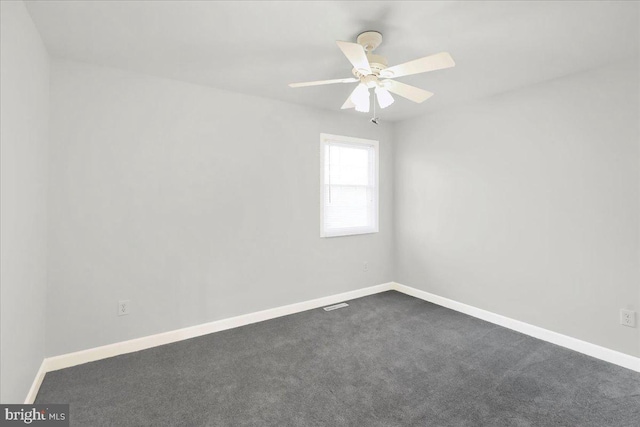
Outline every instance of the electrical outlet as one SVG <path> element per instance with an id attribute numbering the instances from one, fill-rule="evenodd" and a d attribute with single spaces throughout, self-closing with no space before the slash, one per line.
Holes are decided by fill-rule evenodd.
<path id="1" fill-rule="evenodd" d="M 369 268 L 368 262 L 365 261 L 363 264 L 363 271 L 366 272 L 370 269 Z"/>
<path id="2" fill-rule="evenodd" d="M 620 309 L 620 324 L 626 326 L 631 327 L 635 327 L 636 325 L 636 313 L 633 311 L 624 309 Z"/>
<path id="3" fill-rule="evenodd" d="M 118 303 L 118 313 L 117 311 L 118 316 L 121 316 L 130 314 L 130 300 L 120 300 Z"/>

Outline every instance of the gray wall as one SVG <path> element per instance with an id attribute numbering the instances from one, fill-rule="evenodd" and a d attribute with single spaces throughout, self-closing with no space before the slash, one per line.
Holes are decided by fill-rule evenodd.
<path id="1" fill-rule="evenodd" d="M 51 356 L 392 281 L 392 177 L 393 151 L 390 126 L 373 126 L 364 115 L 360 120 L 344 114 L 317 110 L 144 75 L 77 63 L 53 62 L 51 84 L 50 242 L 47 341 L 47 356 Z M 319 238 L 319 137 L 321 132 L 380 140 L 380 233 L 327 239 Z M 121 299 L 132 300 L 132 315 L 116 317 L 116 302 Z M 369 263 L 369 272 L 362 271 L 364 261 Z"/>
<path id="2" fill-rule="evenodd" d="M 1 25 L 0 43 L 0 84 L 1 90 L 0 121 L 1 194 L 0 209 L 1 226 L 0 241 L 1 264 L 0 269 L 0 401 L 4 403 L 22 403 L 44 357 L 46 282 L 46 205 L 49 85 L 49 59 L 39 35 L 22 2 L 2 2 L 0 6 Z"/>
<path id="3" fill-rule="evenodd" d="M 397 282 L 636 356 L 640 355 L 640 330 L 619 325 L 619 308 L 637 309 L 640 280 L 640 181 L 638 113 L 639 68 L 636 60 L 566 77 L 399 124 L 396 131 L 395 195 Z"/>

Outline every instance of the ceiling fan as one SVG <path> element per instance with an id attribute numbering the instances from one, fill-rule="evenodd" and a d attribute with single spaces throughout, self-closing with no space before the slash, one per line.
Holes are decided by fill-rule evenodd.
<path id="1" fill-rule="evenodd" d="M 394 102 L 392 93 L 417 103 L 421 103 L 432 96 L 431 92 L 393 80 L 400 77 L 431 71 L 453 67 L 455 63 L 449 53 L 443 52 L 418 59 L 388 68 L 387 58 L 371 53 L 382 43 L 382 34 L 376 31 L 368 31 L 360 34 L 357 38 L 357 43 L 339 41 L 335 42 L 353 66 L 352 73 L 354 78 L 347 78 L 289 84 L 291 88 L 340 83 L 359 83 L 342 106 L 342 109 L 353 108 L 361 112 L 369 112 L 370 104 L 370 93 L 369 89 L 373 88 L 380 108 L 386 108 Z"/>

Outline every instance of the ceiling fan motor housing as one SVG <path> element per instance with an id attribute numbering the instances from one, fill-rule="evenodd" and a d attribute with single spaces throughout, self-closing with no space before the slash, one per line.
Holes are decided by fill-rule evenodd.
<path id="1" fill-rule="evenodd" d="M 380 55 L 371 54 L 367 54 L 367 58 L 369 62 L 370 68 L 372 72 L 372 75 L 385 77 L 389 77 L 382 72 L 388 67 L 388 63 L 386 58 Z M 353 67 L 352 72 L 355 77 L 360 78 L 367 76 Z"/>

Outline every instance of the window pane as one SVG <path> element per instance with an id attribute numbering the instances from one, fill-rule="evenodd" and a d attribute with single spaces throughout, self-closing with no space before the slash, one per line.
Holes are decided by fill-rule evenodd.
<path id="1" fill-rule="evenodd" d="M 368 187 L 358 186 L 345 186 L 327 185 L 325 188 L 325 199 L 326 203 L 325 216 L 325 227 L 329 229 L 336 228 L 344 228 L 373 226 L 372 209 L 372 189 Z"/>
<path id="2" fill-rule="evenodd" d="M 369 185 L 369 154 L 370 148 L 365 146 L 361 147 L 352 147 L 334 144 L 330 144 L 327 148 L 327 169 L 326 173 L 331 184 L 355 185 Z"/>

